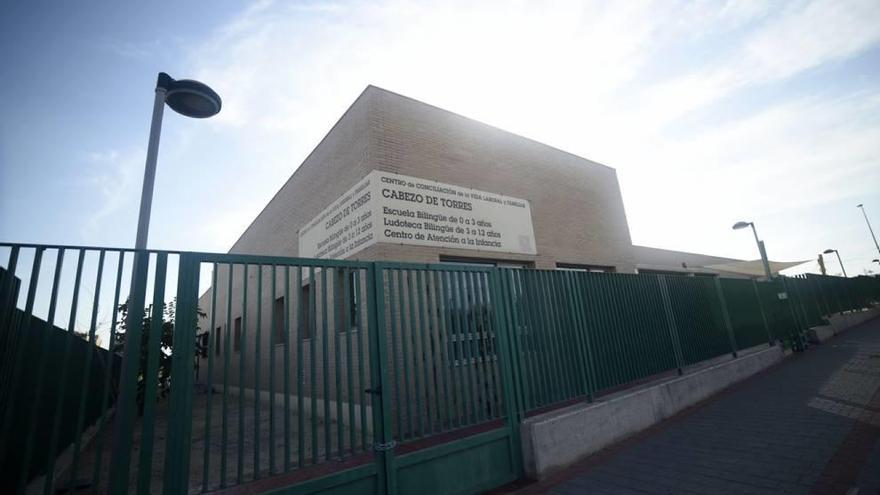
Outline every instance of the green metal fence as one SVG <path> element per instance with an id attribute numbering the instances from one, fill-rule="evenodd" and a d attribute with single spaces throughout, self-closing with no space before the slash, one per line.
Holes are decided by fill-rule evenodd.
<path id="1" fill-rule="evenodd" d="M 249 492 L 334 493 L 471 493 L 500 485 L 520 476 L 519 425 L 524 416 L 582 400 L 666 373 L 686 373 L 690 365 L 780 341 L 796 349 L 803 348 L 805 331 L 837 313 L 861 310 L 880 301 L 880 280 L 869 277 L 784 277 L 764 282 L 678 275 L 592 273 L 451 265 L 317 260 L 279 257 L 14 244 L 0 244 L 0 463 L 4 486 L 17 493 L 86 490 L 92 493 L 203 493 L 235 489 Z"/>

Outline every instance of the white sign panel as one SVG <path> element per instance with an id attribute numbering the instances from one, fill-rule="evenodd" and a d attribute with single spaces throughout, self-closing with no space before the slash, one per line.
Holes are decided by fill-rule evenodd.
<path id="1" fill-rule="evenodd" d="M 523 254 L 536 254 L 529 202 L 525 200 L 433 181 L 374 170 L 299 231 L 299 256 L 321 258 L 346 258 L 377 242 L 443 247 Z"/>

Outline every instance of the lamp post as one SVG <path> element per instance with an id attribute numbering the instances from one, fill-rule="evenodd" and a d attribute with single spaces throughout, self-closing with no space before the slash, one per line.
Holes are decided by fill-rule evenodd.
<path id="1" fill-rule="evenodd" d="M 878 242 L 870 223 L 864 208 L 863 204 L 858 204 L 857 206 L 862 212 L 864 217 L 870 233 L 877 249 L 880 254 L 880 245 Z"/>
<path id="2" fill-rule="evenodd" d="M 749 227 L 752 229 L 762 262 L 766 276 L 769 281 L 772 277 L 772 275 L 763 242 L 759 239 L 753 222 L 747 222 L 741 221 L 734 224 L 732 229 L 737 230 Z"/>
<path id="3" fill-rule="evenodd" d="M 157 79 L 140 205 L 126 321 L 127 329 L 120 374 L 120 393 L 113 427 L 114 432 L 109 491 L 113 493 L 125 493 L 128 489 L 129 464 L 133 427 L 132 419 L 136 402 L 137 376 L 140 361 L 142 326 L 150 254 L 146 251 L 158 151 L 164 108 L 166 104 L 178 113 L 191 118 L 207 118 L 217 114 L 221 110 L 222 102 L 218 94 L 205 84 L 192 80 L 175 80 L 162 71 Z"/>
<path id="4" fill-rule="evenodd" d="M 847 276 L 843 263 L 838 251 L 835 249 L 827 249 L 822 253 L 827 254 L 835 253 L 837 257 L 844 277 L 846 278 Z"/>

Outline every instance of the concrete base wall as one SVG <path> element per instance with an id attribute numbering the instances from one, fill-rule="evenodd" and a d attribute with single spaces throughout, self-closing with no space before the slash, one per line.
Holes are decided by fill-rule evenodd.
<path id="1" fill-rule="evenodd" d="M 526 419 L 521 426 L 522 446 L 526 475 L 532 479 L 540 479 L 612 444 L 662 421 L 726 388 L 779 362 L 787 355 L 779 345 L 754 352 L 741 354 L 740 358 L 721 362 L 711 360 L 704 363 L 704 367 L 676 378 L 621 392 L 590 404 L 579 404 Z M 844 330 L 880 315 L 880 307 L 867 310 L 831 316 L 828 325 L 812 329 L 817 340 L 822 341 Z"/>
<path id="2" fill-rule="evenodd" d="M 720 364 L 714 365 L 696 372 L 588 404 L 579 404 L 526 419 L 521 426 L 524 464 L 527 476 L 532 479 L 540 479 L 626 437 L 645 429 L 704 399 L 734 383 L 765 369 L 782 360 L 784 356 L 781 347 L 775 346 Z"/>
<path id="3" fill-rule="evenodd" d="M 832 315 L 828 320 L 829 324 L 810 328 L 808 334 L 811 342 L 820 343 L 825 341 L 844 330 L 880 315 L 880 308 L 871 308 L 859 312 L 855 312 Z"/>

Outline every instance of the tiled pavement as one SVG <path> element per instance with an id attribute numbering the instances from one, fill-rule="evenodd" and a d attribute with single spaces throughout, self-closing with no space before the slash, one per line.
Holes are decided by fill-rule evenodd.
<path id="1" fill-rule="evenodd" d="M 880 318 L 875 318 L 750 379 L 618 446 L 596 455 L 544 482 L 525 487 L 522 493 L 597 494 L 768 494 L 792 493 L 813 494 L 880 494 Z"/>

